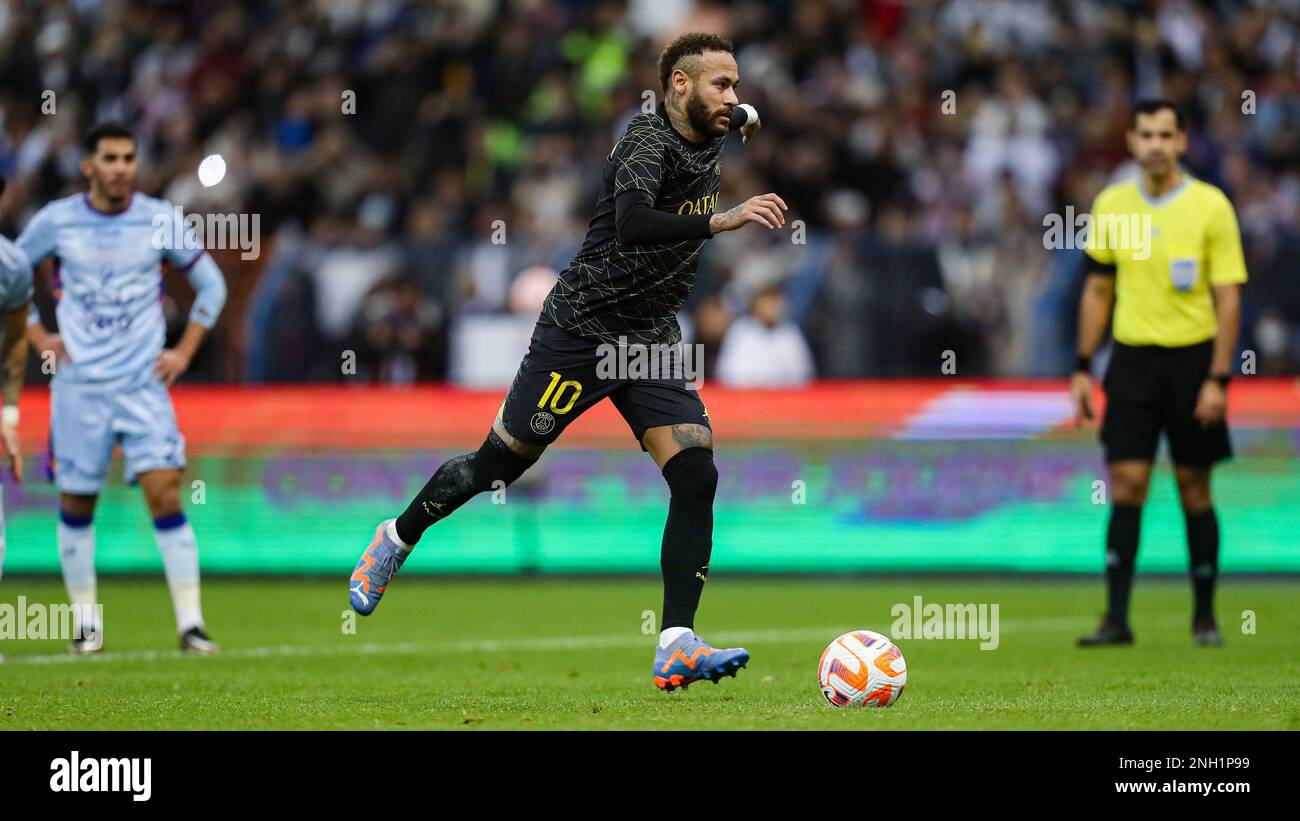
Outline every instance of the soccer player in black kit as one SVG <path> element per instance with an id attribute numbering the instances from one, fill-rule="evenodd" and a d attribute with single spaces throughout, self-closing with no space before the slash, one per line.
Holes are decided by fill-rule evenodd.
<path id="1" fill-rule="evenodd" d="M 718 477 L 708 412 L 675 358 L 672 367 L 652 369 L 652 376 L 609 375 L 597 367 L 612 349 L 639 350 L 679 357 L 681 334 L 676 317 L 693 285 L 699 256 L 707 238 L 754 223 L 773 231 L 783 227 L 785 204 L 775 193 L 756 196 L 724 212 L 716 212 L 721 179 L 720 154 L 737 102 L 738 73 L 731 41 L 719 35 L 699 32 L 681 35 L 666 47 L 657 64 L 665 98 L 654 113 L 636 114 L 605 160 L 599 200 L 584 243 L 547 297 L 529 347 L 485 442 L 476 451 L 445 461 L 401 516 L 381 522 L 349 581 L 352 608 L 364 616 L 375 609 L 387 585 L 426 529 L 479 493 L 512 484 L 582 411 L 609 397 L 663 473 L 671 495 L 660 555 L 665 595 L 652 681 L 664 690 L 733 675 L 750 659 L 745 648 L 714 649 L 693 633 L 694 617 L 709 567 L 712 544 L 713 503 Z M 757 113 L 747 106 L 743 133 L 746 143 L 758 124 Z"/>

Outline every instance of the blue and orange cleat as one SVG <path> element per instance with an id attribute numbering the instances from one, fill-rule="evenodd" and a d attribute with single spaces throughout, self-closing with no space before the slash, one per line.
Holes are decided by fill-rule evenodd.
<path id="1" fill-rule="evenodd" d="M 675 640 L 668 648 L 656 647 L 653 676 L 654 684 L 669 693 L 678 687 L 684 689 L 696 681 L 707 680 L 717 683 L 721 677 L 735 676 L 740 669 L 746 666 L 750 657 L 749 651 L 743 648 L 715 649 L 690 632 Z"/>
<path id="2" fill-rule="evenodd" d="M 388 537 L 387 530 L 390 520 L 386 520 L 378 526 L 371 543 L 362 555 L 350 578 L 350 603 L 354 610 L 361 615 L 369 615 L 377 606 L 387 586 L 410 553 L 410 549 L 402 547 Z"/>

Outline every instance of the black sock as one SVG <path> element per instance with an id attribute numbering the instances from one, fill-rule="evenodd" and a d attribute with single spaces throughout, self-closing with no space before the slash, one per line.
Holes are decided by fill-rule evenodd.
<path id="1" fill-rule="evenodd" d="M 1113 504 L 1107 532 L 1106 574 L 1108 601 L 1107 621 L 1118 626 L 1125 626 L 1128 622 L 1128 609 L 1140 537 L 1141 507 L 1118 504 Z"/>
<path id="2" fill-rule="evenodd" d="M 494 481 L 502 481 L 507 487 L 538 460 L 517 455 L 495 432 L 490 432 L 480 449 L 473 453 L 460 455 L 443 463 L 396 521 L 396 530 L 399 538 L 408 545 L 415 545 L 428 527 L 449 515 L 475 495 L 493 488 Z"/>
<path id="3" fill-rule="evenodd" d="M 1215 509 L 1211 507 L 1203 512 L 1185 515 L 1190 561 L 1190 569 L 1194 593 L 1194 622 L 1210 621 L 1214 620 L 1213 599 L 1218 570 L 1218 559 L 1220 544 L 1219 526 Z"/>
<path id="4" fill-rule="evenodd" d="M 695 615 L 709 567 L 712 546 L 713 504 L 718 477 L 711 449 L 692 447 L 677 453 L 664 466 L 662 471 L 670 489 L 670 504 L 661 547 L 661 567 L 664 584 L 664 596 L 661 630 L 671 627 L 693 628 Z"/>

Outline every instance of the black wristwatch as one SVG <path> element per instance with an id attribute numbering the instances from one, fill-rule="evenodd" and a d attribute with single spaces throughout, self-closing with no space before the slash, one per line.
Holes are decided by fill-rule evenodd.
<path id="1" fill-rule="evenodd" d="M 1087 356 L 1079 355 L 1076 360 L 1074 371 L 1077 372 L 1083 372 L 1091 375 L 1091 357 Z"/>
<path id="2" fill-rule="evenodd" d="M 1211 375 L 1207 378 L 1217 383 L 1221 388 L 1226 389 L 1231 379 L 1231 374 L 1225 374 L 1223 375 Z"/>

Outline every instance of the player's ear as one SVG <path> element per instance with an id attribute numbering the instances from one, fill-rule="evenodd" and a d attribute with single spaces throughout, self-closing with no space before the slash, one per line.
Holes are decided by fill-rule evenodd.
<path id="1" fill-rule="evenodd" d="M 84 177 L 89 180 L 92 174 L 91 158 L 87 156 L 80 161 L 80 170 Z"/>
<path id="2" fill-rule="evenodd" d="M 685 94 L 690 84 L 690 76 L 685 70 L 678 68 L 673 70 L 672 79 L 672 84 L 674 89 L 680 94 Z"/>

